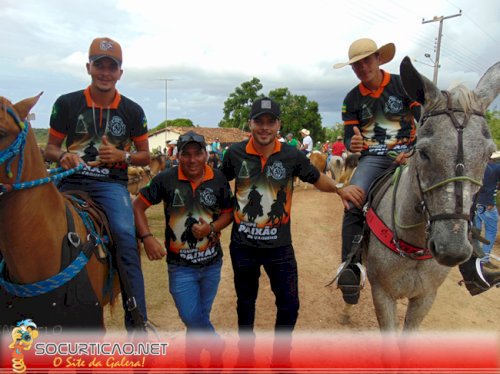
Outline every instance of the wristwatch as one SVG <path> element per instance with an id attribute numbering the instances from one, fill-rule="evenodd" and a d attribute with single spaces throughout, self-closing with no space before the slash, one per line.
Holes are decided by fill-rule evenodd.
<path id="1" fill-rule="evenodd" d="M 128 152 L 126 152 L 125 155 L 125 162 L 127 165 L 131 165 L 132 160 L 131 158 L 131 154 Z"/>

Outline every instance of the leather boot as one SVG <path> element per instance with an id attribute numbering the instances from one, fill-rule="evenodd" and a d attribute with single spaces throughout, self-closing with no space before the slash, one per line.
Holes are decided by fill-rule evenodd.
<path id="1" fill-rule="evenodd" d="M 459 284 L 464 284 L 471 295 L 474 296 L 482 293 L 494 286 L 500 287 L 500 271 L 489 269 L 481 259 L 476 257 L 473 255 L 469 260 L 459 266 L 460 272 L 462 273 L 463 279 Z"/>

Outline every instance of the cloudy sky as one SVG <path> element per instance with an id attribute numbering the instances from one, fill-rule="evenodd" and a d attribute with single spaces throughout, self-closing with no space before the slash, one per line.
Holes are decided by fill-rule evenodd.
<path id="1" fill-rule="evenodd" d="M 36 127 L 47 127 L 52 104 L 59 95 L 85 88 L 91 81 L 85 69 L 90 42 L 97 36 L 108 36 L 120 42 L 124 51 L 123 76 L 117 87 L 121 93 L 138 102 L 145 110 L 151 128 L 165 119 L 165 79 L 169 79 L 167 93 L 167 111 L 169 119 L 188 118 L 198 125 L 215 127 L 221 119 L 224 102 L 237 86 L 253 77 L 259 78 L 264 87 L 263 94 L 280 87 L 288 87 L 293 94 L 302 95 L 318 102 L 324 126 L 330 126 L 341 120 L 339 112 L 344 95 L 358 82 L 349 66 L 335 71 L 331 65 L 347 60 L 347 51 L 352 41 L 368 36 L 380 45 L 390 42 L 396 43 L 396 58 L 384 67 L 397 74 L 400 60 L 407 55 L 420 61 L 414 63 L 421 73 L 432 79 L 434 61 L 425 57 L 426 52 L 435 60 L 434 49 L 440 22 L 422 23 L 423 19 L 432 20 L 434 16 L 451 16 L 462 11 L 462 15 L 444 21 L 438 85 L 443 89 L 452 84 L 461 83 L 473 88 L 486 69 L 499 60 L 500 40 L 500 0 L 420 0 L 412 3 L 395 0 L 192 0 L 172 1 L 134 0 L 0 0 L 0 94 L 14 102 L 45 91 L 34 110 L 37 119 L 31 123 Z M 500 107 L 498 98 L 492 109 Z"/>

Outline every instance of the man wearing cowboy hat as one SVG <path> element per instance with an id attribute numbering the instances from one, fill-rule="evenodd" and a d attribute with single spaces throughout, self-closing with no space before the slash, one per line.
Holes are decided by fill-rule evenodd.
<path id="1" fill-rule="evenodd" d="M 359 164 L 349 184 L 361 187 L 366 193 L 374 180 L 393 165 L 405 162 L 406 154 L 414 145 L 416 133 L 415 118 L 420 116 L 420 105 L 408 97 L 402 86 L 400 77 L 382 70 L 380 66 L 392 60 L 395 54 L 395 45 L 391 42 L 379 48 L 373 40 L 364 38 L 352 42 L 348 52 L 349 60 L 344 63 L 334 64 L 335 69 L 350 65 L 360 82 L 345 97 L 342 108 L 342 118 L 344 122 L 344 143 L 350 152 L 361 152 Z M 353 241 L 363 233 L 364 216 L 362 211 L 350 203 L 344 214 L 342 233 L 342 261 L 345 262 L 353 247 Z M 361 273 L 365 270 L 360 264 L 351 263 L 339 274 L 338 287 L 342 290 L 345 303 L 358 304 Z"/>
<path id="2" fill-rule="evenodd" d="M 312 152 L 314 143 L 310 135 L 310 131 L 304 128 L 300 131 L 300 133 L 303 138 L 302 144 L 300 149 L 303 153 L 307 155 L 311 152 Z"/>

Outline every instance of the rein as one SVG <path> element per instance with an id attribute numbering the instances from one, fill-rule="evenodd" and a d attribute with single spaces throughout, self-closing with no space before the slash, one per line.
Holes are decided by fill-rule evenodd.
<path id="1" fill-rule="evenodd" d="M 12 178 L 13 176 L 11 169 L 11 165 L 15 157 L 19 154 L 19 159 L 16 179 L 15 183 L 9 184 L 4 184 L 0 183 L 0 197 L 4 194 L 13 191 L 26 189 L 35 187 L 59 180 L 73 174 L 78 171 L 83 169 L 85 165 L 81 164 L 75 168 L 64 171 L 64 168 L 58 168 L 50 171 L 51 176 L 47 177 L 25 182 L 20 182 L 24 161 L 24 150 L 26 142 L 26 138 L 29 130 L 29 125 L 27 121 L 22 122 L 12 108 L 2 105 L 0 108 L 3 108 L 14 120 L 19 127 L 21 131 L 11 145 L 10 145 L 5 149 L 0 151 L 0 165 L 7 163 L 6 167 L 6 171 L 8 178 Z"/>
<path id="2" fill-rule="evenodd" d="M 446 109 L 431 111 L 423 116 L 421 122 L 421 126 L 425 126 L 425 121 L 431 117 L 435 116 L 446 115 L 450 118 L 457 132 L 458 146 L 455 164 L 455 176 L 443 180 L 423 190 L 418 170 L 416 170 L 416 175 L 420 191 L 421 191 L 423 208 L 427 212 L 429 223 L 437 220 L 456 219 L 463 219 L 470 222 L 470 214 L 463 213 L 463 182 L 467 181 L 479 186 L 481 186 L 482 182 L 464 175 L 464 171 L 465 167 L 464 162 L 463 131 L 470 118 L 469 114 L 462 109 L 452 107 L 450 94 L 446 91 L 441 91 L 447 100 L 447 105 Z M 454 213 L 449 213 L 431 214 L 425 198 L 425 194 L 435 189 L 448 185 L 450 183 L 454 183 L 455 189 L 455 209 Z M 464 118 L 461 124 L 457 119 L 454 113 L 464 113 Z M 474 110 L 470 114 L 484 117 L 484 113 Z"/>

